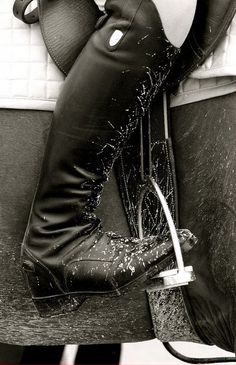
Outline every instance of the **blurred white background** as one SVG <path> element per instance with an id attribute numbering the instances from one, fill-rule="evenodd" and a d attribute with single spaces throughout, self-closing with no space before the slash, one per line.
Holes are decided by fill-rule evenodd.
<path id="1" fill-rule="evenodd" d="M 164 347 L 160 341 L 156 340 L 151 340 L 151 341 L 132 343 L 123 344 L 120 362 L 120 365 L 158 365 L 187 364 L 172 356 Z M 202 357 L 233 357 L 234 354 L 224 351 L 220 349 L 215 346 L 209 346 L 196 344 L 192 343 L 182 342 L 176 342 L 172 343 L 173 347 L 182 354 L 186 356 L 199 358 Z M 77 345 L 67 345 L 65 350 L 61 361 L 61 365 L 73 365 L 77 350 Z M 221 364 L 227 364 L 222 362 Z M 235 365 L 236 363 L 230 363 Z"/>
<path id="2" fill-rule="evenodd" d="M 123 347 L 121 359 L 121 365 L 155 365 L 160 364 L 164 365 L 171 364 L 184 364 L 183 362 L 177 359 L 170 354 L 168 352 L 163 346 L 161 342 L 157 340 L 153 340 L 140 343 L 128 344 L 124 344 Z M 234 354 L 222 350 L 214 346 L 209 346 L 196 344 L 192 343 L 182 342 L 176 342 L 172 344 L 175 349 L 180 352 L 186 356 L 193 357 L 233 357 Z"/>

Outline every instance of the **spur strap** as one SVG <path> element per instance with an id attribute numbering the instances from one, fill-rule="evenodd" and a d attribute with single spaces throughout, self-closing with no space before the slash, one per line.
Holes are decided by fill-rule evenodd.
<path id="1" fill-rule="evenodd" d="M 30 12 L 28 13 L 26 13 L 26 11 L 28 7 L 33 0 L 15 0 L 13 7 L 13 12 L 15 17 L 16 17 L 22 21 L 27 24 L 31 24 L 35 23 L 39 20 L 38 9 L 37 7 Z"/>

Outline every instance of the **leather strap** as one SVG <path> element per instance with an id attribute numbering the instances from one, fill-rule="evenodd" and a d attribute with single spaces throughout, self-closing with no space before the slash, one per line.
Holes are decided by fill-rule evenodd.
<path id="1" fill-rule="evenodd" d="M 38 13 L 38 9 L 37 7 L 30 12 L 26 14 L 26 10 L 30 4 L 33 0 L 15 0 L 14 4 L 13 9 L 14 16 L 21 20 L 22 21 L 27 24 L 32 24 L 37 22 L 39 18 Z"/>
<path id="2" fill-rule="evenodd" d="M 166 131 L 170 131 L 168 123 L 171 117 L 164 116 L 164 100 L 159 93 L 152 102 L 150 111 L 143 116 L 140 125 L 140 130 L 138 128 L 133 132 L 116 163 L 116 167 L 118 183 L 131 234 L 136 237 L 139 237 L 138 220 L 138 207 L 140 199 L 140 191 L 143 184 L 143 177 L 140 172 L 142 170 L 144 177 L 150 174 L 151 169 L 152 175 L 160 185 L 162 191 L 167 199 L 170 210 L 176 224 L 178 226 L 177 182 L 176 180 L 175 165 L 171 137 Z M 168 233 L 169 229 L 159 201 L 153 193 L 147 193 L 143 202 L 143 210 L 142 219 L 144 230 L 143 235 L 164 235 Z M 142 162 L 140 162 L 140 151 L 142 151 L 143 157 Z M 149 144 L 151 146 L 152 156 L 150 156 Z M 142 134 L 142 143 L 141 141 L 140 134 Z M 153 222 L 160 222 L 154 225 Z"/>

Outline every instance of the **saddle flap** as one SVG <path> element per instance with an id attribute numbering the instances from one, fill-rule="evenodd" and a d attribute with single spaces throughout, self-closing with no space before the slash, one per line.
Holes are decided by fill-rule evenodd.
<path id="1" fill-rule="evenodd" d="M 95 25 L 101 13 L 93 1 L 81 0 L 62 0 L 58 1 L 38 0 L 38 8 L 40 25 L 45 44 L 50 55 L 59 68 L 64 74 L 68 74 L 78 55 L 95 29 Z"/>

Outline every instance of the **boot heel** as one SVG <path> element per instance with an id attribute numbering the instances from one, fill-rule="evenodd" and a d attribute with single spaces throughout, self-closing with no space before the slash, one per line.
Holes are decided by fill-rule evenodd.
<path id="1" fill-rule="evenodd" d="M 48 318 L 46 317 L 51 317 L 61 315 L 68 315 L 69 312 L 75 311 L 83 304 L 86 299 L 86 297 L 82 295 L 77 294 L 73 295 L 68 295 L 58 296 L 43 298 L 32 298 L 35 306 L 39 313 L 41 317 Z"/>
<path id="2" fill-rule="evenodd" d="M 64 314 L 78 309 L 84 301 L 86 297 L 77 293 L 73 294 L 68 294 L 63 291 L 60 287 L 56 280 L 46 268 L 38 262 L 36 262 L 25 250 L 24 255 L 22 263 L 22 267 L 25 278 L 28 285 L 28 289 L 30 290 L 33 302 L 41 317 L 50 317 Z"/>

